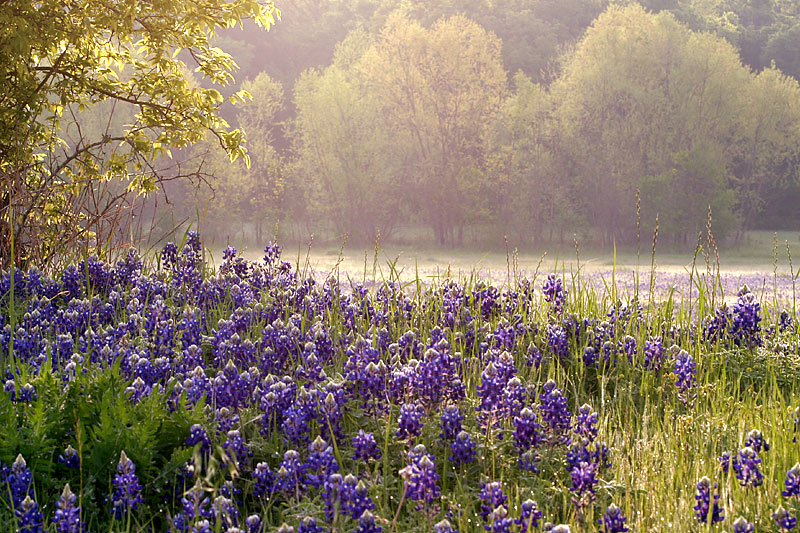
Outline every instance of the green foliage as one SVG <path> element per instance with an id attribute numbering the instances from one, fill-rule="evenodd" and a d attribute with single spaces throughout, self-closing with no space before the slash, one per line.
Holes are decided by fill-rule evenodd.
<path id="1" fill-rule="evenodd" d="M 155 392 L 134 405 L 123 391 L 130 383 L 113 367 L 102 370 L 95 367 L 85 373 L 79 365 L 73 379 L 67 383 L 62 383 L 46 365 L 31 383 L 36 389 L 39 398 L 30 404 L 12 403 L 8 394 L 0 395 L 0 462 L 10 466 L 18 454 L 22 454 L 33 471 L 37 497 L 40 502 L 55 502 L 66 484 L 82 491 L 85 523 L 98 524 L 107 520 L 110 512 L 104 503 L 113 490 L 111 485 L 122 450 L 136 463 L 136 471 L 142 484 L 154 488 L 146 504 L 154 510 L 161 505 L 160 498 L 171 497 L 169 491 L 178 471 L 192 455 L 192 449 L 185 445 L 191 425 L 205 421 L 202 401 L 189 410 L 182 405 L 173 410 L 168 410 L 170 391 Z M 81 469 L 70 468 L 56 460 L 69 445 L 80 452 Z M 168 526 L 164 521 L 158 528 L 164 529 Z"/>
<path id="2" fill-rule="evenodd" d="M 0 257 L 5 265 L 9 259 L 9 235 L 13 231 L 22 260 L 47 261 L 62 243 L 82 239 L 92 244 L 98 225 L 127 193 L 138 195 L 154 191 L 163 177 L 153 160 L 171 154 L 170 149 L 189 147 L 211 132 L 232 160 L 246 157 L 241 130 L 233 129 L 217 114 L 222 100 L 220 90 L 193 85 L 184 58 L 194 64 L 195 71 L 211 82 L 223 86 L 233 82 L 234 59 L 212 44 L 216 30 L 242 23 L 247 17 L 268 28 L 274 21 L 273 3 L 254 0 L 221 1 L 217 0 L 154 2 L 127 1 L 109 6 L 107 2 L 91 0 L 65 2 L 52 0 L 43 2 L 0 2 L 0 228 Z M 69 113 L 78 113 L 102 101 L 132 104 L 136 110 L 135 118 L 121 130 L 89 138 L 82 135 L 68 143 L 61 130 Z M 97 184 L 114 180 L 123 184 L 123 191 L 98 203 L 93 193 Z"/>

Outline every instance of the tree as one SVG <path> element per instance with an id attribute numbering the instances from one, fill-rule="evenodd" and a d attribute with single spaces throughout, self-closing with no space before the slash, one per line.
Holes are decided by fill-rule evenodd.
<path id="1" fill-rule="evenodd" d="M 466 191 L 479 190 L 484 169 L 483 152 L 485 128 L 499 108 L 506 93 L 507 82 L 501 59 L 501 44 L 498 38 L 464 16 L 456 16 L 438 21 L 429 30 L 408 19 L 401 12 L 395 12 L 388 19 L 377 40 L 363 56 L 356 67 L 379 106 L 386 125 L 390 128 L 395 146 L 404 152 L 402 159 L 413 167 L 414 182 L 411 186 L 416 205 L 433 230 L 438 244 L 451 245 L 461 240 L 463 226 L 477 210 L 472 202 L 481 198 Z"/>
<path id="2" fill-rule="evenodd" d="M 155 161 L 161 156 L 171 156 L 170 148 L 185 148 L 201 140 L 209 131 L 232 159 L 245 156 L 242 130 L 233 129 L 217 114 L 223 99 L 219 90 L 193 85 L 188 74 L 187 61 L 208 81 L 221 87 L 231 82 L 235 61 L 210 41 L 218 29 L 239 24 L 248 18 L 267 28 L 274 23 L 276 12 L 271 0 L 178 0 L 164 1 L 52 0 L 0 0 L 0 260 L 8 265 L 12 235 L 21 259 L 46 263 L 62 246 L 79 240 L 96 246 L 99 235 L 93 235 L 99 222 L 127 198 L 156 190 L 163 179 L 187 177 L 178 167 L 166 176 Z M 71 106 L 79 111 L 103 101 L 126 103 L 136 107 L 135 120 L 121 131 L 67 142 L 62 135 L 66 109 Z M 122 191 L 93 206 L 91 199 L 96 184 L 111 181 L 123 184 Z M 241 100 L 247 96 L 241 91 L 232 98 Z"/>
<path id="3" fill-rule="evenodd" d="M 368 42 L 363 32 L 352 33 L 339 47 L 334 63 L 323 72 L 307 71 L 300 77 L 295 87 L 297 150 L 302 171 L 312 179 L 310 195 L 315 212 L 331 221 L 339 232 L 348 234 L 360 242 L 373 242 L 378 235 L 389 237 L 405 212 L 403 208 L 404 171 L 399 158 L 399 153 L 381 116 L 377 96 L 369 92 L 350 67 L 359 58 Z"/>
<path id="4" fill-rule="evenodd" d="M 737 192 L 741 221 L 739 238 L 744 231 L 752 229 L 757 218 L 764 210 L 769 192 L 775 190 L 786 190 L 798 182 L 800 175 L 800 85 L 797 80 L 774 68 L 769 68 L 756 75 L 741 96 L 743 100 L 739 116 L 738 141 L 730 150 L 733 186 Z"/>
<path id="5" fill-rule="evenodd" d="M 596 20 L 567 63 L 562 77 L 552 86 L 561 168 L 580 185 L 575 191 L 581 209 L 587 213 L 590 223 L 599 229 L 606 242 L 636 240 L 636 190 L 651 181 L 647 191 L 666 191 L 677 186 L 675 194 L 642 197 L 642 219 L 652 221 L 659 213 L 663 231 L 682 243 L 704 227 L 708 203 L 718 206 L 720 218 L 731 220 L 730 183 L 732 156 L 741 133 L 739 117 L 752 76 L 730 44 L 710 34 L 693 33 L 668 13 L 650 14 L 637 5 L 624 8 L 613 7 Z M 706 209 L 687 210 L 686 216 L 667 217 L 665 212 L 683 213 L 687 198 L 702 199 Z"/>
<path id="6" fill-rule="evenodd" d="M 541 239 L 546 229 L 559 231 L 562 235 L 566 229 L 578 230 L 585 222 L 579 211 L 572 209 L 571 188 L 554 164 L 552 108 L 550 96 L 545 88 L 535 83 L 520 71 L 514 77 L 514 91 L 504 103 L 492 126 L 487 148 L 494 203 L 492 211 L 496 214 L 496 220 L 505 234 L 514 233 L 520 241 Z"/>

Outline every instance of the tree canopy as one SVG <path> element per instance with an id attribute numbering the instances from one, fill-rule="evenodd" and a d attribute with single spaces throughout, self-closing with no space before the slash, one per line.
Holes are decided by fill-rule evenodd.
<path id="1" fill-rule="evenodd" d="M 53 255 L 59 243 L 74 242 L 78 237 L 109 238 L 95 233 L 102 219 L 120 214 L 127 196 L 154 190 L 161 179 L 184 175 L 179 168 L 166 173 L 156 160 L 171 155 L 171 149 L 188 147 L 211 133 L 231 158 L 246 157 L 241 129 L 232 128 L 218 113 L 224 98 L 217 87 L 231 84 L 236 64 L 231 56 L 215 46 L 213 39 L 218 30 L 251 20 L 269 29 L 278 13 L 270 0 L 128 0 L 111 2 L 106 0 L 1 0 L 0 5 L 0 237 L 0 257 L 7 263 L 13 236 L 21 258 L 41 260 Z M 133 108 L 130 121 L 120 130 L 83 131 L 69 142 L 64 136 L 64 125 L 70 117 L 103 101 Z M 193 72 L 211 84 L 206 87 L 194 81 Z M 232 99 L 246 99 L 245 92 L 236 92 Z"/>

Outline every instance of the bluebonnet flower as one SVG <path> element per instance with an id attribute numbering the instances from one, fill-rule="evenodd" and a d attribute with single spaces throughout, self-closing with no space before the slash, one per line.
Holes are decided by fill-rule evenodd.
<path id="1" fill-rule="evenodd" d="M 731 461 L 731 451 L 724 451 L 718 458 L 722 472 L 726 474 L 729 470 Z"/>
<path id="2" fill-rule="evenodd" d="M 309 439 L 310 429 L 309 423 L 315 418 L 314 414 L 297 402 L 284 412 L 284 419 L 281 425 L 284 434 L 290 443 L 303 444 L 307 443 Z"/>
<path id="3" fill-rule="evenodd" d="M 556 386 L 554 380 L 550 380 L 544 384 L 542 393 L 539 395 L 540 401 L 539 409 L 542 415 L 543 420 L 547 426 L 548 436 L 551 442 L 563 442 L 567 433 L 571 427 L 571 419 L 572 415 L 567 406 L 567 400 Z"/>
<path id="4" fill-rule="evenodd" d="M 451 526 L 450 522 L 446 519 L 444 519 L 434 525 L 434 533 L 458 533 L 458 531 Z"/>
<path id="5" fill-rule="evenodd" d="M 8 493 L 14 508 L 19 508 L 22 502 L 26 497 L 34 495 L 33 477 L 31 472 L 28 468 L 25 460 L 20 453 L 14 462 L 6 479 Z"/>
<path id="6" fill-rule="evenodd" d="M 688 405 L 693 401 L 692 390 L 696 385 L 696 364 L 691 355 L 683 349 L 676 355 L 674 371 L 673 372 L 676 377 L 675 384 L 678 390 L 678 397 L 684 404 Z"/>
<path id="7" fill-rule="evenodd" d="M 757 300 L 755 295 L 745 285 L 739 292 L 737 303 L 733 305 L 732 312 L 732 321 L 730 325 L 730 334 L 736 345 L 750 348 L 762 345 L 762 340 L 760 336 L 761 329 L 758 323 L 761 321 L 760 312 L 760 304 Z"/>
<path id="8" fill-rule="evenodd" d="M 520 412 L 519 416 L 514 417 L 513 422 L 515 429 L 513 437 L 515 446 L 520 454 L 538 446 L 543 438 L 540 432 L 541 426 L 538 422 L 538 418 L 535 412 L 531 409 L 526 407 Z"/>
<path id="9" fill-rule="evenodd" d="M 279 245 L 275 242 L 269 242 L 265 248 L 264 253 L 263 262 L 268 266 L 273 266 L 280 257 L 281 253 L 281 249 Z"/>
<path id="10" fill-rule="evenodd" d="M 26 496 L 18 507 L 14 509 L 17 520 L 17 525 L 19 533 L 44 533 L 44 518 L 40 510 L 38 505 L 30 496 Z"/>
<path id="11" fill-rule="evenodd" d="M 166 243 L 161 252 L 161 259 L 163 264 L 167 267 L 171 267 L 177 263 L 178 250 L 176 244 L 170 241 Z"/>
<path id="12" fill-rule="evenodd" d="M 359 519 L 359 525 L 355 533 L 381 533 L 382 528 L 378 526 L 375 522 L 375 518 L 369 510 L 364 510 Z"/>
<path id="13" fill-rule="evenodd" d="M 590 449 L 592 443 L 585 439 L 580 440 L 582 441 L 573 442 L 567 451 L 566 456 L 568 468 L 570 470 L 576 467 L 582 462 L 592 463 L 596 465 L 598 469 L 603 468 L 610 468 L 611 464 L 609 456 L 609 449 L 603 442 L 597 442 L 593 444 L 593 449 Z"/>
<path id="14" fill-rule="evenodd" d="M 304 487 L 305 469 L 305 465 L 300 462 L 300 455 L 297 451 L 289 449 L 284 454 L 284 458 L 277 473 L 277 478 L 275 484 L 275 489 L 289 496 L 293 495 L 299 497 L 299 493 Z"/>
<path id="15" fill-rule="evenodd" d="M 256 498 L 269 497 L 273 491 L 275 479 L 274 480 L 274 475 L 266 462 L 259 462 L 256 466 L 253 472 L 253 476 L 255 483 L 253 494 Z"/>
<path id="16" fill-rule="evenodd" d="M 375 506 L 369 494 L 369 492 L 363 480 L 358 481 L 356 477 L 349 473 L 343 480 L 342 503 L 342 510 L 354 519 L 359 518 L 366 510 L 373 510 Z"/>
<path id="17" fill-rule="evenodd" d="M 737 478 L 741 486 L 760 486 L 763 482 L 763 476 L 758 465 L 762 462 L 753 448 L 746 447 L 738 451 L 737 455 L 733 460 L 733 467 Z"/>
<path id="18" fill-rule="evenodd" d="M 563 287 L 562 280 L 555 274 L 549 274 L 542 288 L 545 300 L 550 304 L 551 312 L 558 313 L 562 311 L 566 299 L 567 292 Z"/>
<path id="19" fill-rule="evenodd" d="M 711 524 L 724 521 L 724 509 L 719 503 L 720 496 L 716 491 L 717 484 L 714 484 L 713 507 L 712 504 L 712 489 L 710 481 L 708 477 L 702 477 L 696 485 L 696 491 L 695 496 L 696 504 L 694 507 L 696 519 L 701 523 L 707 523 L 709 512 L 711 513 Z"/>
<path id="20" fill-rule="evenodd" d="M 503 390 L 504 402 L 504 416 L 508 418 L 517 416 L 525 405 L 527 400 L 528 392 L 527 388 L 518 377 L 514 376 L 509 380 Z"/>
<path id="21" fill-rule="evenodd" d="M 309 446 L 309 458 L 305 465 L 306 475 L 309 485 L 320 488 L 331 473 L 339 471 L 339 466 L 333 453 L 332 447 L 328 445 L 322 437 L 318 436 Z"/>
<path id="22" fill-rule="evenodd" d="M 504 406 L 504 388 L 510 376 L 505 370 L 500 362 L 490 360 L 484 369 L 481 374 L 481 382 L 477 388 L 477 392 L 480 399 L 480 403 L 476 408 L 479 414 L 479 421 L 483 424 L 497 421 L 501 414 Z"/>
<path id="23" fill-rule="evenodd" d="M 515 520 L 514 520 L 508 516 L 508 512 L 505 506 L 499 506 L 487 515 L 487 523 L 484 527 L 485 530 L 491 533 L 511 533 L 511 527 L 515 524 Z"/>
<path id="24" fill-rule="evenodd" d="M 214 518 L 224 527 L 229 528 L 238 526 L 238 519 L 239 511 L 235 503 L 229 498 L 223 495 L 219 495 L 214 500 L 212 508 Z"/>
<path id="25" fill-rule="evenodd" d="M 562 360 L 568 359 L 569 354 L 569 342 L 567 330 L 562 326 L 555 324 L 549 324 L 547 327 L 547 340 L 548 346 L 552 354 Z"/>
<path id="26" fill-rule="evenodd" d="M 301 521 L 298 527 L 297 533 L 323 533 L 324 529 L 320 526 L 319 526 L 314 518 L 309 516 L 305 516 Z"/>
<path id="27" fill-rule="evenodd" d="M 67 447 L 62 454 L 59 455 L 58 460 L 61 463 L 69 467 L 74 468 L 80 468 L 80 458 L 77 451 L 70 445 Z"/>
<path id="28" fill-rule="evenodd" d="M 596 412 L 594 412 L 591 406 L 586 403 L 579 408 L 576 424 L 574 430 L 576 434 L 590 442 L 593 442 L 597 436 L 598 432 L 597 424 L 598 420 L 598 416 Z"/>
<path id="29" fill-rule="evenodd" d="M 800 463 L 797 463 L 788 470 L 785 482 L 785 490 L 781 492 L 783 496 L 787 498 L 794 496 L 795 497 L 800 497 Z"/>
<path id="30" fill-rule="evenodd" d="M 226 450 L 228 458 L 239 469 L 239 461 L 246 461 L 252 454 L 249 448 L 246 444 L 239 430 L 232 430 L 227 432 L 227 438 L 222 447 Z"/>
<path id="31" fill-rule="evenodd" d="M 210 451 L 211 441 L 203 427 L 199 424 L 193 424 L 190 429 L 190 434 L 185 444 L 188 446 L 194 446 L 200 444 L 200 449 L 205 455 Z"/>
<path id="32" fill-rule="evenodd" d="M 568 525 L 560 524 L 561 525 L 556 525 L 552 526 L 552 528 L 548 530 L 544 530 L 550 533 L 571 533 L 570 527 Z"/>
<path id="33" fill-rule="evenodd" d="M 354 448 L 353 458 L 357 460 L 361 460 L 365 462 L 380 459 L 381 455 L 381 451 L 378 447 L 373 434 L 359 430 L 359 432 L 352 440 Z"/>
<path id="34" fill-rule="evenodd" d="M 521 504 L 521 509 L 520 518 L 517 523 L 520 527 L 520 532 L 525 533 L 532 528 L 538 527 L 540 521 L 543 516 L 543 512 L 539 510 L 536 502 L 530 499 L 528 499 Z"/>
<path id="35" fill-rule="evenodd" d="M 529 367 L 533 367 L 537 369 L 540 367 L 542 359 L 542 355 L 541 351 L 532 340 L 527 349 L 526 364 Z"/>
<path id="36" fill-rule="evenodd" d="M 733 523 L 733 533 L 753 533 L 755 529 L 754 523 L 748 521 L 744 518 L 740 516 Z"/>
<path id="37" fill-rule="evenodd" d="M 328 522 L 333 522 L 337 514 L 342 511 L 342 497 L 345 493 L 344 488 L 344 482 L 341 474 L 335 473 L 330 475 L 323 485 L 322 497 L 323 497 L 325 517 Z"/>
<path id="38" fill-rule="evenodd" d="M 695 386 L 696 382 L 696 364 L 690 354 L 684 350 L 681 350 L 676 357 L 674 373 L 676 377 L 676 387 L 683 391 L 687 390 Z"/>
<path id="39" fill-rule="evenodd" d="M 440 437 L 444 440 L 453 441 L 462 429 L 463 414 L 461 415 L 457 406 L 455 405 L 448 405 L 443 412 L 440 419 L 440 425 L 442 430 Z"/>
<path id="40" fill-rule="evenodd" d="M 790 514 L 783 506 L 779 506 L 777 510 L 772 515 L 775 522 L 782 530 L 790 530 L 796 528 L 797 519 Z"/>
<path id="41" fill-rule="evenodd" d="M 264 530 L 261 518 L 256 514 L 248 516 L 245 520 L 245 524 L 247 528 L 247 533 L 262 533 Z M 303 533 L 305 532 L 299 531 L 299 533 Z"/>
<path id="42" fill-rule="evenodd" d="M 643 367 L 648 370 L 652 370 L 657 371 L 661 369 L 664 357 L 664 349 L 661 338 L 662 337 L 654 336 L 645 341 L 644 348 L 644 354 Z"/>
<path id="43" fill-rule="evenodd" d="M 620 341 L 620 352 L 625 355 L 628 360 L 632 365 L 634 357 L 636 353 L 637 349 L 636 339 L 630 335 L 625 335 Z"/>
<path id="44" fill-rule="evenodd" d="M 537 452 L 533 450 L 527 450 L 521 454 L 518 460 L 518 466 L 521 470 L 525 470 L 529 471 L 533 473 L 539 473 L 540 469 L 538 464 L 541 460 L 541 458 Z"/>
<path id="45" fill-rule="evenodd" d="M 406 494 L 411 499 L 429 504 L 436 500 L 440 497 L 440 489 L 437 484 L 439 478 L 433 456 L 424 451 L 419 458 L 412 459 L 411 463 L 400 471 L 400 473 L 404 480 Z"/>
<path id="46" fill-rule="evenodd" d="M 290 525 L 284 522 L 276 531 L 276 533 L 295 533 L 294 528 Z"/>
<path id="47" fill-rule="evenodd" d="M 117 466 L 117 473 L 114 478 L 113 484 L 114 488 L 113 507 L 115 516 L 119 519 L 131 512 L 136 510 L 140 504 L 144 501 L 141 495 L 141 488 L 138 478 L 135 473 L 135 465 L 127 456 L 123 450 L 120 455 L 120 459 Z"/>
<path id="48" fill-rule="evenodd" d="M 744 445 L 746 447 L 750 447 L 757 453 L 765 452 L 769 450 L 770 446 L 759 430 L 753 428 L 747 435 Z"/>
<path id="49" fill-rule="evenodd" d="M 58 533 L 82 533 L 83 529 L 83 525 L 81 519 L 81 508 L 76 505 L 77 501 L 76 495 L 72 493 L 68 484 L 66 484 L 62 493 L 57 503 L 57 508 L 53 522 Z"/>
<path id="50" fill-rule="evenodd" d="M 786 309 L 783 309 L 780 314 L 779 319 L 779 331 L 782 333 L 787 330 L 794 330 L 792 317 Z"/>
<path id="51" fill-rule="evenodd" d="M 593 503 L 596 497 L 595 492 L 595 487 L 598 482 L 596 475 L 597 464 L 593 463 L 581 462 L 572 468 L 570 472 L 572 480 L 572 485 L 570 489 L 572 493 L 572 500 L 576 507 L 581 508 L 587 507 Z"/>
<path id="52" fill-rule="evenodd" d="M 14 380 L 7 380 L 4 386 L 4 390 L 10 394 L 11 401 L 15 403 L 31 403 L 37 399 L 38 399 L 38 394 L 34 386 L 30 383 L 26 383 L 19 388 L 19 392 L 17 395 L 16 386 Z M 20 348 L 19 343 L 15 343 L 15 354 Z"/>
<path id="53" fill-rule="evenodd" d="M 402 439 L 411 438 L 419 436 L 423 427 L 422 418 L 424 414 L 422 407 L 418 404 L 404 404 L 401 406 L 398 424 L 397 436 Z"/>
<path id="54" fill-rule="evenodd" d="M 341 430 L 341 422 L 343 415 L 343 409 L 347 401 L 346 394 L 344 390 L 329 387 L 322 402 L 320 404 L 318 417 L 322 430 L 324 436 L 340 439 L 344 436 Z"/>
<path id="55" fill-rule="evenodd" d="M 582 357 L 582 361 L 585 366 L 588 367 L 594 366 L 598 361 L 598 354 L 593 346 L 586 346 Z"/>
<path id="56" fill-rule="evenodd" d="M 450 444 L 451 452 L 449 459 L 454 465 L 466 464 L 474 461 L 476 454 L 476 445 L 475 443 L 467 432 L 462 430 L 456 437 L 456 439 Z"/>
<path id="57" fill-rule="evenodd" d="M 624 525 L 627 519 L 620 508 L 613 503 L 611 503 L 607 508 L 602 519 L 602 524 L 604 528 L 601 533 L 624 533 L 630 530 Z"/>
<path id="58" fill-rule="evenodd" d="M 488 520 L 488 516 L 495 509 L 500 506 L 504 506 L 507 501 L 507 497 L 504 495 L 501 482 L 495 481 L 483 484 L 479 497 L 482 502 L 481 505 L 481 511 L 480 513 L 484 521 Z"/>

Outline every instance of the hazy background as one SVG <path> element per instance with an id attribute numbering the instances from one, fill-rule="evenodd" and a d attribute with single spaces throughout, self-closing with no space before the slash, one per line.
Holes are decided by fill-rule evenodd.
<path id="1" fill-rule="evenodd" d="M 200 229 L 207 245 L 216 251 L 231 243 L 256 258 L 265 242 L 276 236 L 294 256 L 303 257 L 313 236 L 310 256 L 324 269 L 337 261 L 341 246 L 353 267 L 373 264 L 376 240 L 381 248 L 381 263 L 396 257 L 408 264 L 486 264 L 505 270 L 506 254 L 517 248 L 524 263 L 534 265 L 546 249 L 548 258 L 574 259 L 576 239 L 587 263 L 609 264 L 614 243 L 621 263 L 649 263 L 657 219 L 660 266 L 682 266 L 702 244 L 699 256 L 713 256 L 716 243 L 727 267 L 749 269 L 772 265 L 776 241 L 782 264 L 787 264 L 786 246 L 800 247 L 800 16 L 799 4 L 791 0 L 652 0 L 641 4 L 600 0 L 494 0 L 411 1 L 381 0 L 301 0 L 279 4 L 283 19 L 267 33 L 248 26 L 223 32 L 217 43 L 240 64 L 236 83 L 225 91 L 248 90 L 252 101 L 223 111 L 230 123 L 245 128 L 251 167 L 231 162 L 211 141 L 173 155 L 187 165 L 201 165 L 216 175 L 200 186 L 183 180 L 167 183 L 164 193 L 139 204 L 140 214 L 125 233 L 129 238 L 152 244 L 178 238 L 189 225 Z M 88 125 L 101 108 L 81 118 Z M 124 110 L 114 110 L 124 124 Z"/>

